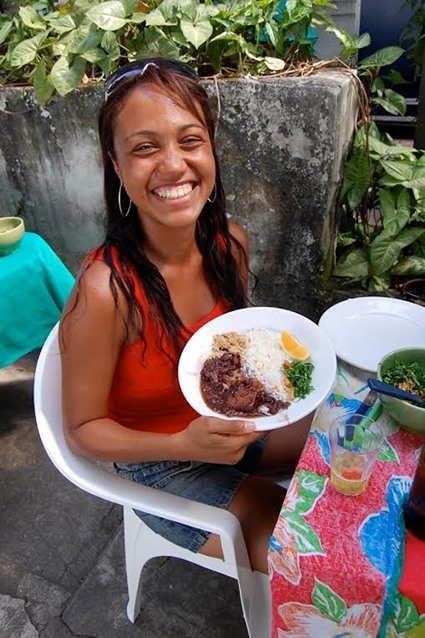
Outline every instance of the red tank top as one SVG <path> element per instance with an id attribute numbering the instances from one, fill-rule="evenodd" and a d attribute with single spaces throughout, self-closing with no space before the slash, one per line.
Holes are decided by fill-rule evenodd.
<path id="1" fill-rule="evenodd" d="M 143 344 L 141 339 L 132 344 L 123 346 L 120 351 L 108 400 L 108 416 L 124 426 L 133 429 L 164 433 L 172 433 L 182 430 L 199 415 L 186 401 L 179 387 L 177 375 L 177 364 L 172 362 L 157 344 L 158 324 L 151 317 L 145 293 L 135 275 L 135 295 L 143 310 L 145 319 L 143 329 L 147 347 L 143 353 Z M 219 300 L 207 316 L 183 331 L 184 341 L 188 341 L 192 334 L 209 321 L 229 311 L 229 305 L 224 300 Z M 164 338 L 163 347 L 173 351 L 171 343 Z M 96 259 L 102 259 L 101 253 Z"/>

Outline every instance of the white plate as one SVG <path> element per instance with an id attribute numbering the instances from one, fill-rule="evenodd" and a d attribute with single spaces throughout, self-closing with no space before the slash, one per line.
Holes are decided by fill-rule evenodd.
<path id="1" fill-rule="evenodd" d="M 224 419 L 234 419 L 242 417 L 226 417 L 210 409 L 204 402 L 200 389 L 200 372 L 205 361 L 211 355 L 213 335 L 231 331 L 243 332 L 251 328 L 259 328 L 277 331 L 279 333 L 285 330 L 289 332 L 311 351 L 310 359 L 314 366 L 312 381 L 314 389 L 305 399 L 297 399 L 291 402 L 289 408 L 273 416 L 250 419 L 255 422 L 257 430 L 271 430 L 288 425 L 311 413 L 326 397 L 330 391 L 334 382 L 336 373 L 336 356 L 331 342 L 325 333 L 314 323 L 302 315 L 283 309 L 267 307 L 255 307 L 242 309 L 230 312 L 213 319 L 198 330 L 187 343 L 180 357 L 178 369 L 178 376 L 181 389 L 187 401 L 200 414 L 206 416 L 214 416 Z"/>
<path id="2" fill-rule="evenodd" d="M 403 347 L 425 347 L 425 307 L 406 301 L 382 297 L 359 297 L 340 302 L 327 310 L 319 320 L 319 325 L 327 334 L 330 338 L 337 354 L 343 361 L 370 372 L 376 372 L 379 361 L 389 352 Z"/>

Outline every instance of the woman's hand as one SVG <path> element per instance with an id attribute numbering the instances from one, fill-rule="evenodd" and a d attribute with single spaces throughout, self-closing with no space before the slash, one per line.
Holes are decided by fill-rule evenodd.
<path id="1" fill-rule="evenodd" d="M 194 460 L 207 463 L 236 464 L 244 455 L 248 445 L 264 436 L 263 432 L 255 431 L 253 422 L 241 420 L 225 420 L 213 417 L 199 417 L 190 423 L 188 427 L 175 435 L 180 452 L 179 456 L 180 460 Z"/>

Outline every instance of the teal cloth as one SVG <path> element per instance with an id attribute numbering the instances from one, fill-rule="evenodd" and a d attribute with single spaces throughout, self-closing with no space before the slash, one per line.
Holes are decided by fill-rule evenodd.
<path id="1" fill-rule="evenodd" d="M 0 257 L 0 367 L 6 366 L 33 350 L 42 346 L 50 331 L 60 318 L 61 312 L 75 281 L 73 276 L 45 240 L 35 233 L 26 232 L 18 248 L 11 254 Z"/>

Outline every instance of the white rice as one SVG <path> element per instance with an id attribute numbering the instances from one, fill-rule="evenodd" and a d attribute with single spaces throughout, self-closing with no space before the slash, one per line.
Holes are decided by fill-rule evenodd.
<path id="1" fill-rule="evenodd" d="M 289 400 L 288 391 L 284 384 L 285 375 L 283 368 L 284 361 L 290 361 L 290 357 L 285 353 L 281 344 L 280 333 L 265 329 L 251 329 L 242 334 L 248 338 L 242 357 L 242 361 L 243 365 L 250 376 L 254 376 L 264 384 L 266 390 L 279 399 L 284 400 Z"/>

